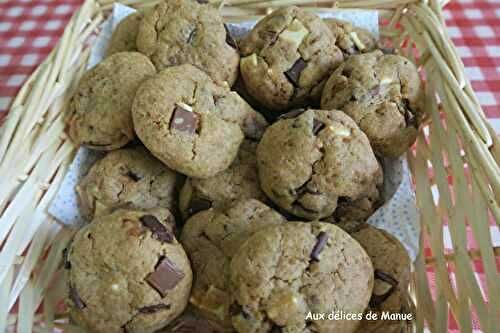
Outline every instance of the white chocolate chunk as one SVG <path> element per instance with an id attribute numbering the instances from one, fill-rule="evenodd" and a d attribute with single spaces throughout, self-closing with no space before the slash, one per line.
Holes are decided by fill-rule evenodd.
<path id="1" fill-rule="evenodd" d="M 392 83 L 394 81 L 389 77 L 383 77 L 380 81 L 380 85 L 388 85 Z"/>
<path id="2" fill-rule="evenodd" d="M 310 33 L 303 24 L 298 20 L 294 19 L 291 23 L 286 30 L 285 30 L 280 34 L 279 39 L 286 41 L 293 44 L 294 48 L 298 48 L 302 42 L 305 37 Z"/>
<path id="3" fill-rule="evenodd" d="M 255 67 L 259 64 L 258 63 L 257 55 L 254 53 L 249 56 L 245 57 L 240 60 L 240 63 L 241 67 Z"/>
<path id="4" fill-rule="evenodd" d="M 335 125 L 330 125 L 329 128 L 334 134 L 335 135 L 341 137 L 349 137 L 351 134 L 351 130 L 348 128 L 340 124 L 333 124 Z"/>
<path id="5" fill-rule="evenodd" d="M 363 51 L 366 47 L 359 38 L 356 32 L 353 31 L 349 33 L 350 36 L 357 48 L 361 51 Z"/>

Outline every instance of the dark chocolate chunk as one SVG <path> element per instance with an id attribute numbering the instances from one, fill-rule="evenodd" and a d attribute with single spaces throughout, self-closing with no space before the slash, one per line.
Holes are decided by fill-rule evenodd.
<path id="1" fill-rule="evenodd" d="M 140 219 L 144 227 L 150 230 L 153 238 L 165 243 L 172 243 L 173 239 L 173 235 L 155 216 L 151 215 L 143 215 Z"/>
<path id="2" fill-rule="evenodd" d="M 211 201 L 205 199 L 197 198 L 198 199 L 191 200 L 188 207 L 187 212 L 189 216 L 193 215 L 201 211 L 209 209 L 212 205 Z"/>
<path id="3" fill-rule="evenodd" d="M 199 119 L 197 114 L 191 111 L 185 109 L 177 105 L 173 113 L 170 123 L 170 129 L 175 129 L 179 131 L 186 132 L 190 134 L 194 134 L 198 128 Z"/>
<path id="4" fill-rule="evenodd" d="M 64 269 L 71 269 L 71 263 L 68 259 L 68 250 L 66 247 L 62 252 L 63 263 Z"/>
<path id="5" fill-rule="evenodd" d="M 279 326 L 275 324 L 274 324 L 271 329 L 270 332 L 271 333 L 280 333 L 284 330 L 281 329 L 283 328 Z"/>
<path id="6" fill-rule="evenodd" d="M 238 50 L 238 46 L 236 41 L 232 35 L 230 30 L 226 24 L 224 24 L 224 27 L 226 31 L 226 43 L 233 48 L 237 50 Z"/>
<path id="7" fill-rule="evenodd" d="M 229 309 L 229 313 L 233 316 L 235 316 L 243 312 L 242 306 L 241 305 L 237 303 L 234 303 L 230 305 Z"/>
<path id="8" fill-rule="evenodd" d="M 209 3 L 209 0 L 195 0 L 200 4 L 205 4 Z"/>
<path id="9" fill-rule="evenodd" d="M 84 309 L 86 306 L 82 299 L 80 297 L 76 289 L 73 285 L 70 284 L 69 289 L 69 296 L 72 301 L 74 305 L 77 309 Z"/>
<path id="10" fill-rule="evenodd" d="M 404 113 L 404 115 L 405 121 L 407 126 L 417 127 L 417 123 L 416 118 L 412 112 L 408 110 L 407 109 Z"/>
<path id="11" fill-rule="evenodd" d="M 306 111 L 306 109 L 300 108 L 299 109 L 295 109 L 288 112 L 280 115 L 278 118 L 279 119 L 287 119 L 294 118 L 300 115 Z"/>
<path id="12" fill-rule="evenodd" d="M 320 261 L 319 256 L 322 251 L 326 245 L 327 243 L 328 238 L 328 234 L 326 232 L 322 231 L 321 231 L 317 237 L 317 240 L 315 245 L 310 255 L 311 259 L 315 261 Z"/>
<path id="13" fill-rule="evenodd" d="M 284 73 L 285 75 L 292 84 L 296 87 L 297 87 L 299 82 L 300 76 L 303 70 L 306 68 L 307 64 L 302 58 L 299 58 L 293 65 L 291 68 Z"/>
<path id="14" fill-rule="evenodd" d="M 142 179 L 141 178 L 141 177 L 133 172 L 132 171 L 128 171 L 126 175 L 134 181 L 136 182 Z"/>
<path id="15" fill-rule="evenodd" d="M 390 289 L 385 293 L 381 295 L 379 295 L 373 294 L 370 300 L 370 307 L 376 307 L 380 305 L 388 299 L 395 290 L 399 282 L 392 276 L 389 274 L 378 269 L 375 269 L 374 274 L 375 278 L 391 285 Z"/>
<path id="16" fill-rule="evenodd" d="M 185 277 L 184 273 L 177 268 L 175 266 L 169 259 L 164 257 L 160 261 L 156 267 L 154 272 L 150 273 L 146 278 L 146 280 L 153 288 L 159 292 L 162 297 L 165 296 L 167 291 L 172 289 Z"/>
<path id="17" fill-rule="evenodd" d="M 325 124 L 322 122 L 318 120 L 314 119 L 313 124 L 313 134 L 316 135 L 323 129 L 325 128 Z"/>
<path id="18" fill-rule="evenodd" d="M 152 314 L 165 309 L 169 309 L 170 307 L 170 305 L 164 304 L 155 304 L 157 305 L 146 306 L 139 309 L 139 313 L 146 314 Z"/>

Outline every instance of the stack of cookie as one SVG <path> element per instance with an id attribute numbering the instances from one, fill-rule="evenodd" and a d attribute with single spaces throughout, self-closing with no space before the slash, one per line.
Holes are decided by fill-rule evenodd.
<path id="1" fill-rule="evenodd" d="M 67 305 L 72 322 L 92 332 L 237 332 L 241 333 L 290 332 L 400 332 L 405 324 L 401 321 L 365 320 L 362 313 L 407 312 L 407 294 L 410 260 L 403 246 L 391 235 L 364 223 L 382 203 L 381 191 L 384 177 L 379 158 L 399 156 L 413 144 L 422 115 L 419 107 L 421 90 L 417 68 L 406 58 L 379 50 L 377 41 L 367 32 L 338 20 L 325 21 L 296 7 L 279 8 L 264 18 L 243 38 L 236 41 L 214 7 L 204 2 L 189 0 L 164 0 L 145 13 L 130 15 L 116 27 L 105 59 L 83 76 L 69 106 L 69 135 L 75 143 L 109 153 L 95 164 L 77 187 L 82 214 L 92 221 L 80 230 L 64 254 L 68 283 Z"/>

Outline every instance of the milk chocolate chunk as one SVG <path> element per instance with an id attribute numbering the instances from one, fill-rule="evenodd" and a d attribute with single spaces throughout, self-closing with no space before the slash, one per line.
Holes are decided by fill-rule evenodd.
<path id="1" fill-rule="evenodd" d="M 312 251 L 310 256 L 312 260 L 316 261 L 320 260 L 319 256 L 326 244 L 328 239 L 328 234 L 326 234 L 326 232 L 321 231 L 317 237 L 317 240 L 315 245 Z"/>
<path id="2" fill-rule="evenodd" d="M 293 65 L 291 68 L 284 73 L 285 75 L 292 84 L 296 87 L 297 87 L 299 82 L 300 76 L 303 70 L 306 68 L 307 64 L 302 58 L 299 58 Z"/>
<path id="3" fill-rule="evenodd" d="M 177 105 L 174 110 L 172 118 L 170 122 L 170 129 L 174 129 L 180 131 L 185 132 L 189 134 L 194 134 L 198 128 L 199 118 L 197 114 L 191 111 L 185 109 Z"/>
<path id="4" fill-rule="evenodd" d="M 171 243 L 173 240 L 173 235 L 155 216 L 151 215 L 143 215 L 140 219 L 144 227 L 150 230 L 152 234 L 152 237 L 164 243 Z"/>
<path id="5" fill-rule="evenodd" d="M 376 307 L 378 306 L 387 300 L 395 290 L 399 282 L 392 276 L 389 274 L 378 269 L 375 269 L 374 274 L 376 280 L 380 280 L 391 285 L 390 289 L 386 292 L 384 294 L 380 295 L 373 294 L 371 298 L 369 303 L 371 307 Z"/>
<path id="6" fill-rule="evenodd" d="M 152 314 L 165 309 L 169 309 L 170 307 L 169 305 L 165 304 L 155 304 L 157 305 L 146 306 L 139 309 L 139 313 L 146 314 Z"/>
<path id="7" fill-rule="evenodd" d="M 154 272 L 150 273 L 146 278 L 146 280 L 153 288 L 159 292 L 162 297 L 165 296 L 167 291 L 172 289 L 185 277 L 184 273 L 177 268 L 168 258 L 163 258 L 156 267 Z"/>
<path id="8" fill-rule="evenodd" d="M 80 297 L 76 289 L 73 285 L 70 285 L 69 290 L 69 296 L 73 303 L 77 309 L 84 309 L 86 306 L 82 299 Z"/>

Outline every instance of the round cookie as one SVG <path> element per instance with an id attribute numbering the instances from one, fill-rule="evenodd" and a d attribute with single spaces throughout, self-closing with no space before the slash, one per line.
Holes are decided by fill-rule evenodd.
<path id="1" fill-rule="evenodd" d="M 208 318 L 227 329 L 231 329 L 231 320 L 229 310 L 231 302 L 229 290 L 228 270 L 231 258 L 244 241 L 251 235 L 257 231 L 270 226 L 279 225 L 287 221 L 280 214 L 257 200 L 251 199 L 239 201 L 225 210 L 211 209 L 203 211 L 193 216 L 186 222 L 180 239 L 190 258 L 195 276 L 190 302 Z"/>
<path id="2" fill-rule="evenodd" d="M 372 261 L 375 272 L 375 279 L 373 293 L 368 310 L 378 313 L 379 319 L 384 311 L 392 313 L 403 313 L 409 310 L 407 305 L 409 301 L 408 289 L 410 276 L 411 265 L 411 261 L 404 247 L 396 238 L 385 231 L 366 224 L 364 224 L 349 234 L 358 241 L 365 250 Z M 359 333 L 366 332 L 377 332 L 381 333 L 390 332 L 401 332 L 402 327 L 406 326 L 406 322 L 382 320 L 363 320 L 358 330 Z"/>
<path id="3" fill-rule="evenodd" d="M 190 177 L 208 178 L 228 168 L 235 158 L 243 138 L 256 139 L 260 138 L 267 124 L 263 116 L 256 112 L 236 93 L 230 91 L 228 87 L 216 84 L 204 72 L 189 64 L 168 68 L 143 83 L 137 92 L 132 109 L 134 127 L 138 136 L 151 153 L 171 168 Z"/>
<path id="4" fill-rule="evenodd" d="M 137 51 L 136 40 L 139 28 L 139 25 L 141 21 L 143 16 L 141 12 L 137 12 L 130 15 L 125 18 L 118 24 L 113 32 L 110 42 L 106 51 L 106 57 L 116 53 L 128 51 L 128 52 Z"/>
<path id="5" fill-rule="evenodd" d="M 418 71 L 414 64 L 402 56 L 390 54 L 384 54 L 379 50 L 369 53 L 351 56 L 337 68 L 328 80 L 324 88 L 320 105 L 324 109 L 338 109 L 343 111 L 353 118 L 368 137 L 372 146 L 377 153 L 387 156 L 398 156 L 402 154 L 415 142 L 420 121 L 422 116 L 420 107 L 422 92 Z"/>
<path id="6" fill-rule="evenodd" d="M 166 208 L 173 212 L 177 211 L 177 194 L 182 181 L 182 177 L 149 154 L 143 147 L 114 150 L 92 166 L 88 173 L 80 182 L 77 187 L 77 192 L 79 196 L 80 209 L 84 216 L 91 219 L 97 216 L 104 215 L 119 207 L 125 206 L 135 209 L 148 209 L 156 207 Z"/>
<path id="7" fill-rule="evenodd" d="M 179 202 L 179 206 L 182 216 L 186 218 L 200 211 L 211 207 L 223 209 L 232 204 L 237 200 L 254 198 L 264 202 L 268 200 L 260 187 L 258 179 L 256 156 L 256 152 L 257 143 L 248 140 L 244 140 L 240 148 L 237 156 L 229 168 L 207 179 L 193 178 L 187 178 L 180 192 Z"/>
<path id="8" fill-rule="evenodd" d="M 371 52 L 377 48 L 377 41 L 370 32 L 365 29 L 353 26 L 350 22 L 336 19 L 325 19 L 324 21 L 328 26 L 334 35 L 336 42 L 335 41 L 336 46 L 340 48 L 346 57 L 353 54 Z"/>
<path id="9" fill-rule="evenodd" d="M 203 70 L 218 83 L 227 82 L 231 87 L 238 75 L 239 55 L 236 44 L 223 22 L 222 18 L 217 10 L 213 6 L 199 3 L 193 0 L 170 0 L 160 2 L 150 11 L 146 13 L 140 25 L 136 43 L 139 51 L 149 56 L 159 71 L 167 67 L 189 63 Z"/>
<path id="10" fill-rule="evenodd" d="M 323 84 L 331 72 L 343 59 L 342 53 L 335 45 L 334 37 L 328 28 L 318 16 L 308 13 L 297 7 L 292 6 L 277 9 L 262 19 L 240 43 L 242 57 L 240 61 L 240 70 L 248 92 L 267 108 L 277 111 L 284 110 L 294 106 L 301 106 L 311 102 L 318 102 L 320 97 Z"/>
<path id="11" fill-rule="evenodd" d="M 73 97 L 69 106 L 70 117 L 69 122 L 69 135 L 76 144 L 81 144 L 93 149 L 102 150 L 110 150 L 122 147 L 134 138 L 134 133 L 131 114 L 132 102 L 137 89 L 142 81 L 155 73 L 155 68 L 148 58 L 138 52 L 119 52 L 107 58 L 84 74 Z"/>
<path id="12" fill-rule="evenodd" d="M 260 182 L 263 190 L 278 206 L 297 216 L 312 220 L 328 217 L 335 211 L 338 201 L 360 199 L 378 181 L 377 177 L 380 173 L 380 167 L 365 135 L 348 115 L 339 111 L 311 110 L 297 110 L 286 114 L 267 129 L 257 149 L 257 158 Z"/>
<path id="13" fill-rule="evenodd" d="M 230 267 L 230 279 L 234 302 L 232 306 L 232 321 L 236 330 L 241 333 L 289 332 L 320 333 L 341 332 L 346 333 L 353 332 L 360 323 L 360 315 L 368 305 L 373 285 L 373 268 L 368 256 L 361 246 L 345 232 L 336 226 L 327 223 L 315 222 L 310 223 L 290 222 L 280 226 L 270 227 L 256 233 L 241 246 L 233 257 Z M 351 320 L 328 320 L 314 319 L 308 316 L 310 312 L 316 314 L 323 313 L 328 314 L 333 311 L 351 315 Z"/>
<path id="14" fill-rule="evenodd" d="M 173 217 L 166 209 L 157 209 L 150 211 L 137 211 L 117 210 L 111 214 L 99 217 L 78 231 L 66 254 L 65 266 L 68 270 L 68 297 L 66 301 L 71 321 L 88 331 L 110 333 L 133 332 L 142 333 L 153 332 L 166 325 L 183 311 L 188 301 L 192 280 L 192 273 L 187 255 L 172 233 Z"/>

